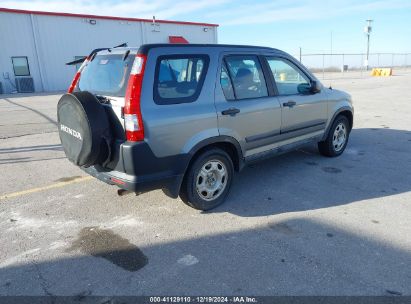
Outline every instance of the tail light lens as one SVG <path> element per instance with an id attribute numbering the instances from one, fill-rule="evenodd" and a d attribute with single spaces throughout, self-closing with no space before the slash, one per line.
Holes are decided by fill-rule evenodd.
<path id="1" fill-rule="evenodd" d="M 140 105 L 142 85 L 147 56 L 138 54 L 135 59 L 131 70 L 127 88 L 126 90 L 125 99 L 124 116 L 126 135 L 126 139 L 129 141 L 140 141 L 144 140 L 144 129 L 142 119 L 141 109 Z"/>
<path id="2" fill-rule="evenodd" d="M 76 87 L 80 78 L 82 70 L 83 70 L 89 61 L 90 60 L 88 56 L 83 62 L 79 69 L 75 75 L 71 84 L 68 90 L 68 93 L 72 93 Z"/>

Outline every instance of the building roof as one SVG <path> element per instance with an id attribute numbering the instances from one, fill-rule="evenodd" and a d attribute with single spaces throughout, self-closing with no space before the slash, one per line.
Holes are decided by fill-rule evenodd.
<path id="1" fill-rule="evenodd" d="M 114 20 L 125 21 L 150 22 L 154 21 L 150 19 L 132 18 L 126 17 L 104 16 L 96 15 L 80 14 L 68 13 L 54 12 L 38 11 L 24 10 L 5 8 L 0 8 L 0 12 L 10 13 L 25 14 L 42 15 L 68 17 L 73 17 L 95 19 L 99 19 Z M 194 25 L 212 27 L 218 27 L 218 24 L 205 23 L 191 22 L 182 21 L 164 20 L 157 20 L 156 18 L 156 23 L 174 24 L 187 25 Z"/>

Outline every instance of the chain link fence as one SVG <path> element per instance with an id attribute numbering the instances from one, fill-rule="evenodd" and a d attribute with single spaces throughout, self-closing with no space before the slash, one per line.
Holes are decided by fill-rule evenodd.
<path id="1" fill-rule="evenodd" d="M 301 60 L 301 62 L 321 79 L 331 79 L 346 77 L 365 77 L 370 75 L 370 71 L 366 71 L 366 54 L 362 53 L 341 53 L 337 54 L 325 53 L 319 53 L 315 54 L 303 54 L 295 56 L 296 58 Z M 403 71 L 411 71 L 411 53 L 370 53 L 368 61 L 368 69 L 377 68 L 393 68 L 394 72 Z"/>

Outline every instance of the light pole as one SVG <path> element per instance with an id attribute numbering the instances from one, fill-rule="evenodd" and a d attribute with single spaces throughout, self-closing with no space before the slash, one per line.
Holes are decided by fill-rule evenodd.
<path id="1" fill-rule="evenodd" d="M 364 29 L 364 31 L 367 37 L 367 48 L 366 59 L 364 63 L 365 66 L 367 71 L 369 68 L 369 50 L 370 40 L 370 36 L 372 29 L 371 23 L 374 21 L 372 19 L 368 19 L 366 20 L 367 24 Z"/>

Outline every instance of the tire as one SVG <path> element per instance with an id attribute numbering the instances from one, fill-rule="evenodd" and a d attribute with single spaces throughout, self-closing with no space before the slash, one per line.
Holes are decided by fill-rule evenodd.
<path id="1" fill-rule="evenodd" d="M 184 178 L 180 194 L 180 196 L 184 203 L 193 208 L 204 211 L 212 209 L 216 207 L 224 202 L 229 192 L 233 178 L 234 173 L 234 169 L 232 161 L 229 155 L 224 151 L 217 148 L 212 148 L 199 155 L 189 167 Z"/>
<path id="2" fill-rule="evenodd" d="M 106 111 L 93 94 L 86 91 L 82 92 L 77 92 L 64 94 L 59 101 L 57 107 L 58 127 L 59 135 L 63 149 L 68 159 L 77 166 L 81 166 L 88 167 L 97 164 L 103 164 L 110 156 L 110 148 L 111 134 L 109 120 Z"/>
<path id="3" fill-rule="evenodd" d="M 350 131 L 350 125 L 348 120 L 345 116 L 339 115 L 334 121 L 328 133 L 326 140 L 322 141 L 318 143 L 318 147 L 320 154 L 329 157 L 337 157 L 343 153 L 347 145 L 349 137 Z"/>

